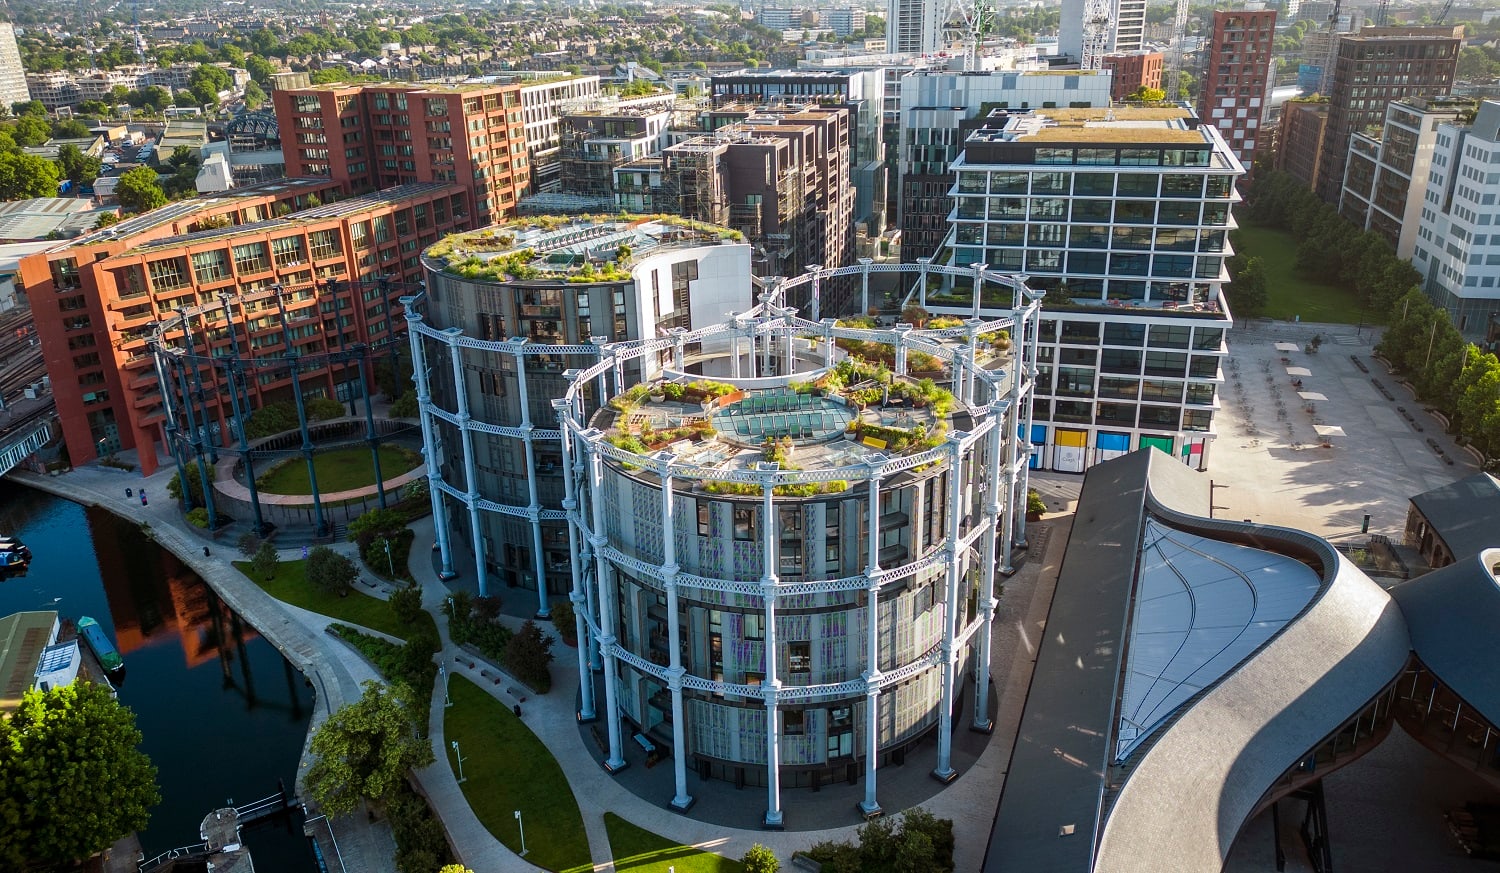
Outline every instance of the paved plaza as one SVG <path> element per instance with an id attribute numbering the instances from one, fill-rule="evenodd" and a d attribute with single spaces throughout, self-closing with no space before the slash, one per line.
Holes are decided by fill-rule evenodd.
<path id="1" fill-rule="evenodd" d="M 1479 468 L 1472 457 L 1443 432 L 1443 427 L 1372 355 L 1374 330 L 1347 325 L 1319 325 L 1261 322 L 1234 329 L 1229 338 L 1230 350 L 1216 423 L 1218 434 L 1204 475 L 1213 480 L 1213 512 L 1218 517 L 1284 525 L 1306 530 L 1338 543 L 1359 535 L 1365 513 L 1371 515 L 1370 530 L 1400 542 L 1409 497 L 1469 475 Z M 1321 448 L 1314 424 L 1339 426 L 1346 435 L 1330 438 L 1331 448 Z M 1303 350 L 1315 334 L 1323 338 L 1320 350 L 1312 355 Z M 1327 400 L 1303 401 L 1298 392 L 1322 393 Z M 1427 440 L 1434 440 L 1453 464 L 1446 464 Z M 1311 375 L 1288 376 L 1287 367 L 1305 368 Z M 1277 351 L 1275 343 L 1292 343 L 1298 351 Z M 1386 399 L 1376 381 L 1395 399 Z M 1415 420 L 1405 420 L 1401 408 Z"/>

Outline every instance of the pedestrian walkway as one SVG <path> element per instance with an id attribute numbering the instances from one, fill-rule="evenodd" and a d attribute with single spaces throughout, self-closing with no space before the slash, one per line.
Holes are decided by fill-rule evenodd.
<path id="1" fill-rule="evenodd" d="M 313 682 L 318 698 L 313 727 L 361 694 L 360 682 L 377 677 L 361 656 L 324 632 L 331 619 L 276 601 L 232 566 L 233 544 L 221 538 L 205 556 L 203 532 L 186 524 L 164 488 L 172 473 L 166 467 L 150 478 L 109 468 L 88 466 L 57 477 L 17 473 L 18 481 L 78 502 L 98 505 L 151 527 L 153 536 L 208 581 L 226 603 L 283 652 Z M 856 823 L 814 830 L 774 832 L 716 824 L 672 811 L 667 797 L 640 797 L 601 768 L 599 751 L 586 743 L 576 720 L 577 683 L 576 654 L 558 642 L 551 693 L 526 700 L 522 720 L 546 744 L 568 778 L 584 820 L 595 870 L 614 869 L 602 815 L 610 811 L 666 838 L 738 859 L 755 842 L 770 846 L 786 863 L 793 852 L 827 840 L 855 839 Z M 1007 582 L 997 615 L 993 651 L 996 722 L 994 735 L 954 784 L 928 797 L 923 805 L 937 815 L 955 820 L 958 869 L 978 869 L 1004 775 L 1051 596 L 1051 586 L 1066 531 L 1050 531 L 1051 522 L 1033 528 L 1031 561 Z M 450 766 L 443 731 L 443 687 L 434 687 L 428 727 L 436 762 L 415 775 L 444 824 L 463 863 L 478 873 L 506 873 L 537 870 L 491 835 L 470 810 Z M 442 643 L 441 663 L 446 671 L 473 679 L 508 707 L 516 703 L 506 689 L 515 683 L 495 683 L 476 675 L 486 665 L 464 666 L 472 658 L 453 645 L 440 607 L 449 592 L 428 559 L 435 538 L 431 517 L 415 522 L 411 572 L 422 589 L 424 606 L 436 616 Z M 393 870 L 394 847 L 388 827 L 358 813 L 333 821 L 345 870 L 378 873 Z M 735 793 L 747 804 L 763 808 L 764 792 L 748 790 L 741 795 L 728 783 L 699 783 L 693 776 L 694 791 Z M 898 779 L 925 780 L 925 772 L 916 765 L 882 771 L 882 794 Z M 1058 510 L 1068 508 L 1070 487 L 1044 485 Z M 145 485 L 151 498 L 149 506 L 125 497 L 125 489 Z M 391 587 L 376 582 L 375 596 L 388 596 Z M 281 550 L 284 558 L 300 557 L 300 548 Z M 336 548 L 353 556 L 354 545 L 340 542 Z M 506 615 L 503 620 L 518 628 L 523 619 Z M 836 809 L 831 819 L 854 817 Z"/>

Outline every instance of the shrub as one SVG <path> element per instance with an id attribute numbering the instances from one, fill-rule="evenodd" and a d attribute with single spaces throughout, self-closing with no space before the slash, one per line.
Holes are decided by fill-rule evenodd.
<path id="1" fill-rule="evenodd" d="M 364 513 L 349 523 L 347 529 L 350 540 L 359 544 L 362 548 L 378 537 L 392 534 L 406 527 L 405 519 L 398 513 L 389 509 L 374 509 Z"/>
<path id="2" fill-rule="evenodd" d="M 442 611 L 449 620 L 449 634 L 453 644 L 462 645 L 471 641 L 472 619 L 472 597 L 467 591 L 460 590 L 450 594 L 443 602 Z"/>
<path id="3" fill-rule="evenodd" d="M 513 635 L 506 646 L 504 663 L 506 667 L 521 681 L 540 693 L 544 693 L 550 689 L 550 673 L 547 665 L 554 659 L 550 649 L 553 642 L 544 635 L 534 621 L 526 620 L 518 632 Z"/>
<path id="4" fill-rule="evenodd" d="M 188 523 L 198 528 L 205 529 L 209 526 L 209 516 L 206 508 L 200 507 L 196 507 L 188 512 L 185 517 Z"/>
<path id="5" fill-rule="evenodd" d="M 742 865 L 744 873 L 778 873 L 781 864 L 773 851 L 757 842 L 745 853 L 742 859 Z"/>
<path id="6" fill-rule="evenodd" d="M 323 397 L 309 399 L 305 401 L 305 411 L 308 419 L 318 421 L 336 419 L 344 416 L 346 409 L 343 403 L 331 398 Z"/>
<path id="7" fill-rule="evenodd" d="M 1028 489 L 1027 498 L 1027 514 L 1039 517 L 1045 513 L 1048 509 L 1047 505 L 1039 493 L 1036 489 Z"/>
<path id="8" fill-rule="evenodd" d="M 418 621 L 423 611 L 421 601 L 421 589 L 411 584 L 392 593 L 388 601 L 392 611 L 400 623 L 411 625 Z"/>
<path id="9" fill-rule="evenodd" d="M 570 645 L 577 645 L 577 632 L 575 608 L 571 600 L 563 600 L 551 606 L 550 619 L 564 641 Z"/>
<path id="10" fill-rule="evenodd" d="M 358 569 L 349 558 L 325 546 L 317 546 L 311 550 L 306 561 L 305 576 L 308 583 L 319 590 L 345 596 L 358 578 Z"/>
<path id="11" fill-rule="evenodd" d="M 414 389 L 407 389 L 389 406 L 388 417 L 393 418 L 416 418 L 419 413 L 419 406 Z"/>
<path id="12" fill-rule="evenodd" d="M 274 579 L 279 563 L 279 557 L 275 548 L 269 541 L 263 541 L 251 559 L 252 571 L 266 580 Z"/>
<path id="13" fill-rule="evenodd" d="M 400 579 L 410 579 L 409 563 L 410 551 L 414 538 L 414 532 L 409 529 L 403 528 L 396 532 L 371 539 L 370 543 L 361 549 L 361 556 L 364 563 L 370 570 L 383 578 Z M 387 554 L 387 544 L 389 544 L 389 554 Z"/>
<path id="14" fill-rule="evenodd" d="M 245 424 L 246 438 L 256 439 L 298 428 L 299 424 L 294 402 L 276 402 L 266 404 L 251 414 Z"/>
<path id="15" fill-rule="evenodd" d="M 205 503 L 199 469 L 196 463 L 191 463 L 184 466 L 189 492 L 189 501 L 192 505 L 201 506 Z M 166 487 L 168 494 L 175 500 L 180 500 L 182 496 L 182 473 L 173 475 Z M 215 473 L 215 468 L 206 464 L 208 472 L 208 478 L 210 482 L 214 481 Z"/>
<path id="16" fill-rule="evenodd" d="M 453 859 L 443 828 L 428 803 L 404 781 L 394 791 L 387 808 L 387 814 L 396 844 L 395 864 L 402 873 L 426 873 L 443 868 Z"/>
<path id="17" fill-rule="evenodd" d="M 254 557 L 260 545 L 260 538 L 252 531 L 245 531 L 238 539 L 236 543 L 236 547 L 240 554 L 248 560 Z"/>

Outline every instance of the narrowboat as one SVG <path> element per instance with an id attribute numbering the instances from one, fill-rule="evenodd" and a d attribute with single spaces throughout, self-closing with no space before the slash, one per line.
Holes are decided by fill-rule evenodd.
<path id="1" fill-rule="evenodd" d="M 90 617 L 84 616 L 77 621 L 77 632 L 93 653 L 106 673 L 112 675 L 120 673 L 124 668 L 123 660 L 106 633 L 96 620 Z"/>

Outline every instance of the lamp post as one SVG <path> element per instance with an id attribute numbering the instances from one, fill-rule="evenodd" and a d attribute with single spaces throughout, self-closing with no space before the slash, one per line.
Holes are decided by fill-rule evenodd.
<path id="1" fill-rule="evenodd" d="M 1214 518 L 1214 497 L 1217 489 L 1228 489 L 1230 486 L 1215 483 L 1211 478 L 1209 483 L 1210 491 L 1209 518 Z"/>
<path id="2" fill-rule="evenodd" d="M 388 558 L 388 565 L 390 572 L 390 578 L 394 581 L 396 577 L 394 570 L 392 553 L 391 552 L 390 542 L 388 538 L 381 538 Z"/>
<path id="3" fill-rule="evenodd" d="M 447 708 L 452 706 L 449 694 L 448 676 L 447 675 L 445 665 L 441 664 L 439 666 L 440 678 L 444 692 L 444 707 Z"/>
<path id="4" fill-rule="evenodd" d="M 466 780 L 463 774 L 463 764 L 464 758 L 461 754 L 459 744 L 457 740 L 452 740 L 451 746 L 455 754 L 457 764 L 458 778 L 457 782 L 460 784 L 464 783 Z"/>
<path id="5" fill-rule="evenodd" d="M 520 810 L 514 810 L 514 816 L 518 824 L 518 828 L 520 833 L 521 847 L 520 856 L 523 857 L 527 854 L 527 850 L 525 846 L 524 833 L 524 826 L 522 818 L 522 814 Z"/>

